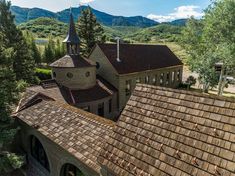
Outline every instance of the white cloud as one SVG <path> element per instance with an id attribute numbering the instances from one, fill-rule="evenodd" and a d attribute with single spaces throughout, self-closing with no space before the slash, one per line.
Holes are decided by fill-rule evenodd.
<path id="1" fill-rule="evenodd" d="M 167 15 L 161 15 L 149 14 L 147 17 L 150 19 L 160 22 L 167 22 L 179 19 L 190 18 L 188 17 L 194 16 L 195 18 L 199 18 L 203 16 L 204 14 L 200 12 L 199 11 L 199 6 L 190 5 L 188 6 L 181 6 L 174 9 L 175 12 L 171 13 Z"/>
<path id="2" fill-rule="evenodd" d="M 94 1 L 95 0 L 80 0 L 80 4 L 82 4 L 82 5 L 90 3 Z"/>

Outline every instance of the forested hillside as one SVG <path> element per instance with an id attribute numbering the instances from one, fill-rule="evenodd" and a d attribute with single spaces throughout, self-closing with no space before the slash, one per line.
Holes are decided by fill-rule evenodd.
<path id="1" fill-rule="evenodd" d="M 155 42 L 160 40 L 169 41 L 177 41 L 177 37 L 178 37 L 182 29 L 182 27 L 168 24 L 160 24 L 155 26 L 147 28 L 144 28 L 132 26 L 112 26 L 114 27 L 107 26 L 103 26 L 105 31 L 106 39 L 108 41 L 113 41 L 116 36 L 120 37 L 124 40 L 130 42 L 142 42 L 140 43 L 147 42 Z M 26 23 L 19 25 L 20 30 L 26 30 L 32 32 L 36 38 L 46 38 L 51 35 L 53 37 L 55 37 L 64 38 L 67 33 L 68 25 L 65 23 L 59 21 L 52 18 L 37 18 L 39 19 L 32 20 Z"/>

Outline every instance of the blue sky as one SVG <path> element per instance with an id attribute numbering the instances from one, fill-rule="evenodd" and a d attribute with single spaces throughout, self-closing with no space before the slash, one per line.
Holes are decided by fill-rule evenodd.
<path id="1" fill-rule="evenodd" d="M 197 18 L 200 18 L 203 14 L 203 10 L 210 4 L 210 0 L 80 0 L 81 4 L 85 4 L 89 3 L 90 6 L 98 10 L 111 14 L 115 15 L 130 16 L 135 16 L 139 15 L 143 16 L 162 22 L 167 21 L 171 21 L 176 19 L 185 18 L 193 15 Z M 11 0 L 13 5 L 16 5 L 24 7 L 37 7 L 42 8 L 56 12 L 62 10 L 71 6 L 79 6 L 79 0 Z"/>

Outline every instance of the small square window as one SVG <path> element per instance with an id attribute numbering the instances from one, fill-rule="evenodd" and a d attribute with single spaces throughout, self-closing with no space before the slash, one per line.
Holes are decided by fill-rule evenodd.
<path id="1" fill-rule="evenodd" d="M 154 76 L 152 81 L 153 85 L 156 85 L 157 83 L 157 75 Z"/>
<path id="2" fill-rule="evenodd" d="M 137 78 L 136 81 L 137 85 L 139 83 L 141 83 L 141 78 Z"/>
<path id="3" fill-rule="evenodd" d="M 175 80 L 175 72 L 173 70 L 172 75 L 172 81 L 174 84 Z"/>
<path id="4" fill-rule="evenodd" d="M 145 79 L 145 83 L 148 84 L 149 84 L 150 77 L 148 76 L 146 76 Z"/>
<path id="5" fill-rule="evenodd" d="M 177 81 L 180 81 L 181 70 L 178 70 L 177 75 Z"/>
<path id="6" fill-rule="evenodd" d="M 164 83 L 164 73 L 161 73 L 160 76 L 160 85 L 162 86 Z"/>
<path id="7" fill-rule="evenodd" d="M 131 80 L 127 80 L 126 83 L 126 96 L 129 96 L 131 93 Z"/>
<path id="8" fill-rule="evenodd" d="M 167 72 L 166 77 L 166 85 L 169 85 L 170 78 L 170 74 L 171 73 Z"/>

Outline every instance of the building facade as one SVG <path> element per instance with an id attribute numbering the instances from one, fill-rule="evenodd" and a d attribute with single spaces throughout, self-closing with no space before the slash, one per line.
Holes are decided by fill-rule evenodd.
<path id="1" fill-rule="evenodd" d="M 118 101 L 119 111 L 122 111 L 130 97 L 131 94 L 135 88 L 136 84 L 140 83 L 173 88 L 177 88 L 182 81 L 183 67 L 182 63 L 167 46 L 145 45 L 134 45 L 120 44 L 118 49 L 116 44 L 100 44 L 95 47 L 90 55 L 89 59 L 96 63 L 97 69 L 97 73 L 110 82 L 113 86 L 117 88 L 118 92 Z M 120 58 L 117 61 L 117 49 L 120 53 L 119 54 Z"/>

